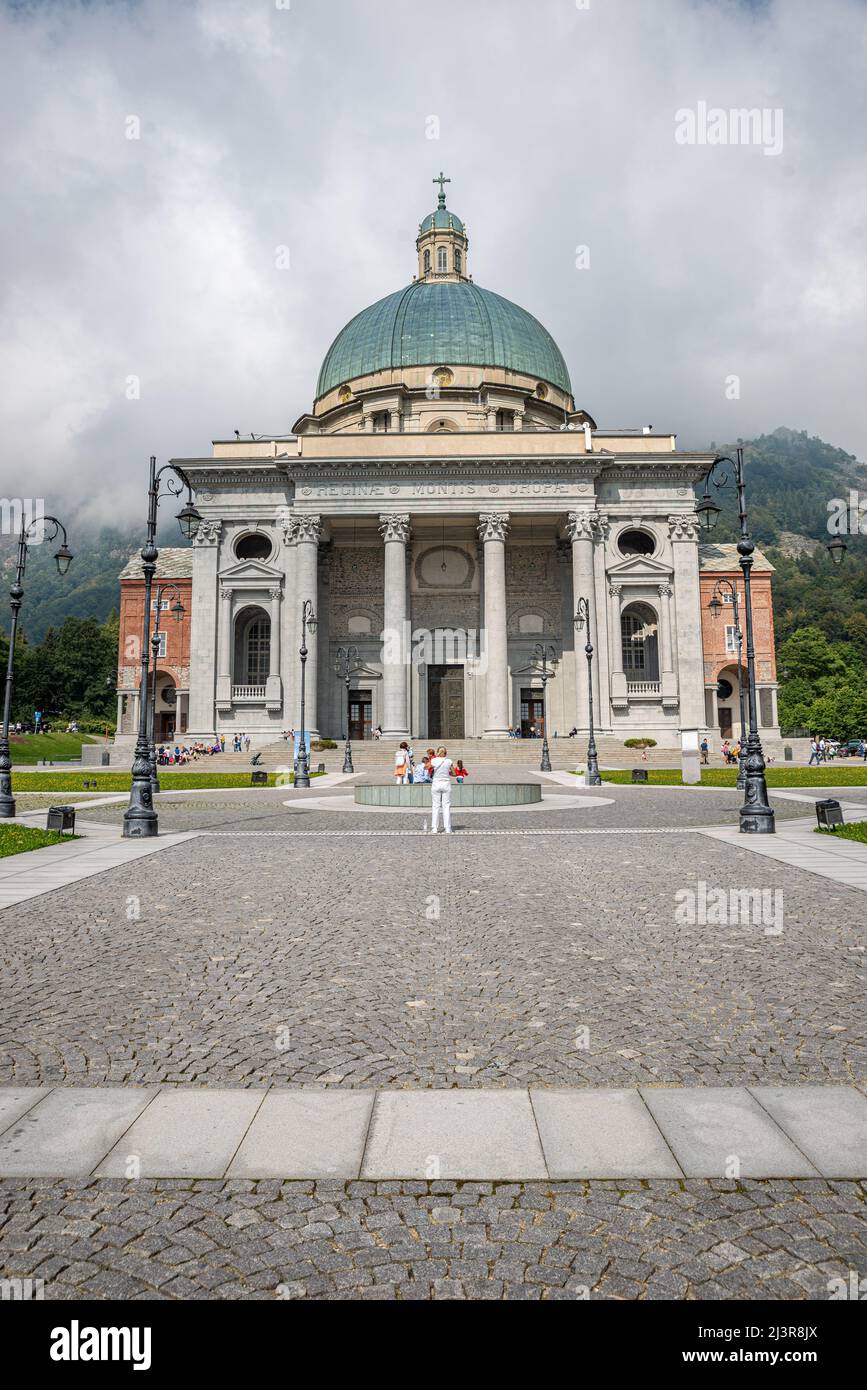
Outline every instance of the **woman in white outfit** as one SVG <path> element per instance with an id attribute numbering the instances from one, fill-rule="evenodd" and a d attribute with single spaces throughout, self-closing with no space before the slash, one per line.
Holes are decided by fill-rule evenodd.
<path id="1" fill-rule="evenodd" d="M 437 833 L 441 815 L 445 833 L 451 833 L 451 821 L 450 821 L 452 760 L 448 758 L 446 748 L 441 746 L 437 749 L 431 764 L 432 819 L 431 824 L 432 833 Z"/>

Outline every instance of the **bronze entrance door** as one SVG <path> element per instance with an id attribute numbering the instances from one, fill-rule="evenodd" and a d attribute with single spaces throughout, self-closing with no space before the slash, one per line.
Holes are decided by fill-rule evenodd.
<path id="1" fill-rule="evenodd" d="M 372 712 L 372 692 L 368 690 L 354 690 L 349 693 L 348 715 L 349 723 L 349 738 L 357 743 L 371 737 Z"/>
<path id="2" fill-rule="evenodd" d="M 428 666 L 428 718 L 427 737 L 431 739 L 451 740 L 464 738 L 464 665 L 452 665 Z"/>
<path id="3" fill-rule="evenodd" d="M 540 692 L 526 688 L 521 690 L 521 734 L 523 738 L 534 737 L 542 737 L 544 730 L 544 700 Z"/>

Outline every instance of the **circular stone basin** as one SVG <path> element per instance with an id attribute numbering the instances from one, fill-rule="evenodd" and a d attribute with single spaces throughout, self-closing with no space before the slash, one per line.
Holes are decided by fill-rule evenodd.
<path id="1" fill-rule="evenodd" d="M 523 805 L 540 802 L 542 790 L 540 783 L 468 783 L 451 786 L 451 803 L 453 807 L 500 807 L 510 805 Z M 401 807 L 422 809 L 431 807 L 431 784 L 369 784 L 354 787 L 354 799 L 357 804 L 371 806 Z"/>

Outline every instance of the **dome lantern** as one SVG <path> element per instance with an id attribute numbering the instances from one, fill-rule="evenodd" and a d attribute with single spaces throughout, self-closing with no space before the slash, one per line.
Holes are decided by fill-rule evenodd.
<path id="1" fill-rule="evenodd" d="M 447 209 L 444 185 L 451 181 L 442 172 L 431 181 L 439 185 L 437 209 L 425 217 L 420 225 L 416 245 L 418 253 L 418 279 L 425 281 L 467 281 L 467 253 L 468 241 L 465 224 Z"/>

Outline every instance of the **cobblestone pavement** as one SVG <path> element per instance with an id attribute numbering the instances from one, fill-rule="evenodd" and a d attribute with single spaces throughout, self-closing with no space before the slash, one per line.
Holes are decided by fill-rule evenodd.
<path id="1" fill-rule="evenodd" d="M 867 1271 L 862 1184 L 822 1181 L 610 1181 L 511 1184 L 426 1182 L 335 1182 L 93 1181 L 71 1184 L 45 1180 L 0 1184 L 0 1276 L 42 1279 L 45 1299 L 238 1299 L 713 1299 L 829 1299 L 829 1281 Z"/>
<path id="2" fill-rule="evenodd" d="M 6 1085 L 136 1083 L 435 1086 L 726 1084 L 858 1081 L 863 1034 L 863 895 L 686 829 L 734 819 L 739 794 L 604 787 L 614 806 L 465 817 L 466 828 L 496 830 L 491 836 L 421 837 L 419 816 L 285 810 L 273 793 L 165 800 L 160 810 L 163 830 L 210 826 L 217 832 L 4 911 L 0 996 L 0 1082 Z M 0 1181 L 0 1277 L 45 1279 L 45 1298 L 581 1298 L 829 1298 L 828 1281 L 866 1273 L 862 1186 L 833 1181 L 606 1181 L 513 1184 L 6 1180 Z M 676 920 L 676 892 L 707 886 L 783 890 L 783 932 L 767 935 L 761 922 L 717 926 Z M 521 829 L 586 828 L 611 834 L 520 836 Z M 776 801 L 780 818 L 805 815 L 804 803 Z M 106 806 L 87 815 L 116 822 L 124 808 Z M 678 834 L 627 833 L 681 825 Z"/>
<path id="3" fill-rule="evenodd" d="M 172 1083 L 430 1087 L 552 1085 L 688 1085 L 857 1081 L 863 1077 L 864 989 L 863 894 L 688 831 L 669 835 L 495 836 L 205 836 L 3 912 L 0 1085 Z M 780 890 L 782 934 L 748 922 L 719 926 L 678 920 L 676 893 L 710 887 Z"/>
<path id="4" fill-rule="evenodd" d="M 610 827 L 615 828 L 735 825 L 742 795 L 733 789 L 683 789 L 609 785 L 596 789 L 542 782 L 543 795 L 575 795 L 576 807 L 551 810 L 517 808 L 512 811 L 462 813 L 454 811 L 455 829 L 497 829 Z M 419 813 L 307 810 L 303 803 L 310 798 L 344 798 L 352 793 L 352 782 L 325 789 L 311 788 L 310 793 L 284 788 L 221 795 L 174 797 L 164 793 L 157 802 L 161 831 L 172 832 L 204 828 L 339 830 L 358 829 L 421 830 L 425 817 Z M 89 807 L 79 815 L 90 820 L 120 825 L 126 805 L 116 804 Z M 807 803 L 773 799 L 776 815 L 781 819 L 801 818 L 813 813 Z M 534 780 L 522 773 L 517 780 Z M 867 788 L 862 797 L 867 805 Z"/>

